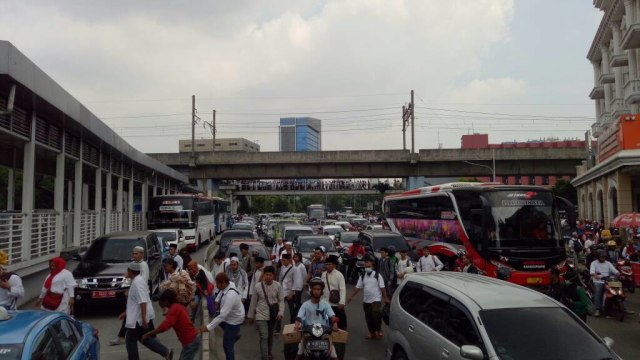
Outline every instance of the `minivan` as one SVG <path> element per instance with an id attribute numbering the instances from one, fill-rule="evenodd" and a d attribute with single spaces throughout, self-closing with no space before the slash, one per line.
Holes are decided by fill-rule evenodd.
<path id="1" fill-rule="evenodd" d="M 555 300 L 535 290 L 497 279 L 475 274 L 455 272 L 408 273 L 393 296 L 389 310 L 384 320 L 390 327 L 385 358 L 394 360 L 433 359 L 445 358 L 454 359 L 496 360 L 501 359 L 620 359 L 613 351 L 613 340 L 606 338 L 602 339 L 570 310 Z"/>

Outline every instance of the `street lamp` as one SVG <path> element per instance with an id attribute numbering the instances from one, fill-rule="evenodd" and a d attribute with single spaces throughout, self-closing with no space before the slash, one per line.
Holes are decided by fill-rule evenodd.
<path id="1" fill-rule="evenodd" d="M 489 169 L 492 173 L 492 181 L 495 182 L 496 182 L 495 166 L 495 149 L 492 149 L 492 167 L 486 165 L 475 163 L 468 161 L 462 161 L 465 163 L 472 165 L 483 167 Z"/>

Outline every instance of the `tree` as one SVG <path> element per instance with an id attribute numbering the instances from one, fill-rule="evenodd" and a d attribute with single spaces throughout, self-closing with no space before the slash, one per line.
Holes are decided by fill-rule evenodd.
<path id="1" fill-rule="evenodd" d="M 558 179 L 555 184 L 552 188 L 552 190 L 556 196 L 559 196 L 565 198 L 574 204 L 577 204 L 577 191 L 574 187 L 569 180 L 562 179 Z"/>
<path id="2" fill-rule="evenodd" d="M 392 188 L 390 184 L 386 182 L 380 182 L 372 186 L 373 188 L 379 192 L 383 197 L 385 193 L 386 192 Z"/>

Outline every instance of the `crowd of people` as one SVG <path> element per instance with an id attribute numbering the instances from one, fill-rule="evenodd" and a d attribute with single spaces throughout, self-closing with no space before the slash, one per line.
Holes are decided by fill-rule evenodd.
<path id="1" fill-rule="evenodd" d="M 369 180 L 341 180 L 337 179 L 331 180 L 317 180 L 305 179 L 303 180 L 243 180 L 236 183 L 240 190 L 259 190 L 264 191 L 287 190 L 366 190 L 373 189 L 372 184 Z"/>

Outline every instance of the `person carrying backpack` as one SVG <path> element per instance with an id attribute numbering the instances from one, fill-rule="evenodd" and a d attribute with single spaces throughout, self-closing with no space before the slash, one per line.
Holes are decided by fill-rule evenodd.
<path id="1" fill-rule="evenodd" d="M 374 259 L 365 258 L 365 273 L 360 277 L 347 302 L 347 305 L 351 303 L 356 294 L 362 289 L 364 293 L 363 298 L 363 308 L 365 315 L 367 326 L 369 332 L 365 339 L 378 339 L 382 338 L 383 334 L 381 330 L 382 316 L 382 301 L 388 304 L 389 300 L 385 287 L 384 281 L 380 275 L 373 270 L 374 264 Z"/>

